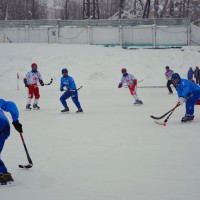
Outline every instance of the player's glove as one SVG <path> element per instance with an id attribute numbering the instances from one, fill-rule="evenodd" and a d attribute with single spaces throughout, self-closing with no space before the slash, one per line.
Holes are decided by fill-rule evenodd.
<path id="1" fill-rule="evenodd" d="M 28 83 L 27 82 L 26 78 L 24 78 L 24 81 L 25 87 L 29 87 Z"/>
<path id="2" fill-rule="evenodd" d="M 60 91 L 64 91 L 65 90 L 61 87 L 60 86 Z"/>
<path id="3" fill-rule="evenodd" d="M 20 133 L 24 132 L 23 131 L 22 129 L 22 125 L 23 124 L 19 123 L 19 120 L 15 120 L 17 121 L 12 122 L 13 125 L 16 130 Z"/>
<path id="4" fill-rule="evenodd" d="M 44 86 L 44 84 L 42 80 L 40 82 L 41 87 L 42 86 Z"/>
<path id="5" fill-rule="evenodd" d="M 118 88 L 121 88 L 122 87 L 122 83 L 119 83 Z"/>
<path id="6" fill-rule="evenodd" d="M 179 97 L 178 102 L 181 106 L 182 105 L 186 102 L 186 99 L 182 97 Z"/>

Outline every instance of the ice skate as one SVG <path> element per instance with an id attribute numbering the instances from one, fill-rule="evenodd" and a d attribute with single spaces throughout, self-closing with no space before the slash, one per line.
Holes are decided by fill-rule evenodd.
<path id="1" fill-rule="evenodd" d="M 13 186 L 14 185 L 14 181 L 10 173 L 6 172 L 8 173 L 1 173 L 0 176 L 0 186 Z"/>
<path id="2" fill-rule="evenodd" d="M 134 104 L 135 105 L 142 105 L 144 103 L 140 100 L 136 100 Z"/>
<path id="3" fill-rule="evenodd" d="M 182 122 L 192 121 L 194 119 L 194 115 L 186 115 L 181 119 L 181 123 Z"/>
<path id="4" fill-rule="evenodd" d="M 33 108 L 29 107 L 32 105 L 31 104 L 27 104 L 26 106 L 26 110 L 31 110 Z"/>
<path id="5" fill-rule="evenodd" d="M 77 108 L 79 109 L 75 112 L 78 113 L 83 112 L 82 108 Z"/>
<path id="6" fill-rule="evenodd" d="M 70 111 L 69 110 L 69 108 L 67 107 L 62 110 L 61 111 L 62 113 Z"/>
<path id="7" fill-rule="evenodd" d="M 36 104 L 33 104 L 33 109 L 38 110 L 41 108 Z"/>

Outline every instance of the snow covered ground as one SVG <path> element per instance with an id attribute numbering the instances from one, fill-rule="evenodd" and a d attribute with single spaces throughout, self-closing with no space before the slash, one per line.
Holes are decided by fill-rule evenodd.
<path id="1" fill-rule="evenodd" d="M 184 106 L 177 109 L 170 118 L 166 127 L 157 125 L 153 121 L 149 116 L 151 115 L 160 116 L 173 107 L 177 101 L 177 95 L 168 95 L 167 88 L 138 88 L 138 94 L 144 103 L 144 106 L 133 106 L 133 101 L 127 88 L 118 89 L 117 85 L 121 77 L 121 68 L 126 67 L 128 71 L 136 76 L 138 80 L 145 79 L 138 86 L 163 86 L 167 83 L 164 76 L 166 64 L 185 78 L 190 66 L 200 65 L 200 47 L 184 47 L 184 49 L 150 50 L 145 49 L 135 50 L 125 50 L 118 47 L 105 48 L 101 46 L 44 44 L 0 44 L 0 86 L 1 98 L 15 101 L 20 111 L 20 120 L 23 125 L 25 141 L 34 164 L 33 168 L 27 170 L 19 169 L 17 164 L 29 164 L 19 135 L 12 127 L 11 135 L 7 141 L 1 156 L 12 174 L 16 183 L 15 187 L 0 188 L 0 200 L 18 199 L 23 200 L 64 200 L 193 200 L 200 200 L 200 159 L 199 155 L 200 149 L 200 105 L 195 108 L 195 118 L 193 122 L 184 124 L 180 122 L 185 110 Z M 52 77 L 54 81 L 51 86 L 40 87 L 41 94 L 40 111 L 25 111 L 27 92 L 22 81 L 32 62 L 36 62 L 45 82 L 49 82 Z M 79 99 L 84 110 L 84 114 L 75 114 L 76 109 L 70 98 L 68 101 L 71 113 L 65 114 L 60 113 L 62 107 L 59 101 L 60 93 L 59 88 L 59 82 L 61 75 L 61 70 L 64 66 L 68 68 L 70 75 L 74 77 L 77 86 L 84 86 L 79 92 Z M 16 90 L 17 86 L 16 73 L 20 74 L 20 90 Z"/>

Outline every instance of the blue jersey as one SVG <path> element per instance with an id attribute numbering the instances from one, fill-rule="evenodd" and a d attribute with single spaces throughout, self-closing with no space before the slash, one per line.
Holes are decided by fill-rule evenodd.
<path id="1" fill-rule="evenodd" d="M 179 85 L 178 83 L 176 86 L 176 87 L 178 94 L 179 97 L 187 98 L 189 95 L 197 93 L 200 93 L 200 87 L 198 85 L 193 82 L 186 79 L 180 79 Z"/>
<path id="2" fill-rule="evenodd" d="M 76 87 L 76 85 L 73 78 L 70 76 L 66 76 L 68 77 L 63 77 L 61 78 L 60 87 L 61 88 L 63 89 L 63 87 L 66 87 L 68 91 L 70 89 L 74 90 L 78 89 Z"/>
<path id="3" fill-rule="evenodd" d="M 187 74 L 187 78 L 189 79 L 193 79 L 194 71 L 191 69 L 190 69 Z"/>
<path id="4" fill-rule="evenodd" d="M 3 111 L 10 112 L 11 116 L 12 116 L 12 120 L 14 121 L 18 120 L 19 116 L 19 112 L 17 108 L 17 107 L 14 102 L 8 101 L 6 101 L 2 99 L 0 99 L 0 120 L 2 119 L 8 121 L 8 120 Z"/>

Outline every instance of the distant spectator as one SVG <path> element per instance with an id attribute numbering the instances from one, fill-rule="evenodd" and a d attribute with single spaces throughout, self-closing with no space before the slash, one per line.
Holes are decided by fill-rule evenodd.
<path id="1" fill-rule="evenodd" d="M 194 82 L 193 78 L 194 72 L 191 66 L 188 71 L 187 76 L 188 80 L 193 81 Z"/>
<path id="2" fill-rule="evenodd" d="M 166 85 L 169 91 L 169 94 L 173 94 L 173 92 L 171 86 L 170 87 L 171 84 L 174 85 L 171 80 L 172 75 L 174 74 L 173 70 L 171 70 L 169 66 L 166 66 L 166 69 L 165 76 L 167 80 L 167 85 Z"/>
<path id="3" fill-rule="evenodd" d="M 200 70 L 197 65 L 194 71 L 194 76 L 196 80 L 196 84 L 200 85 Z"/>

